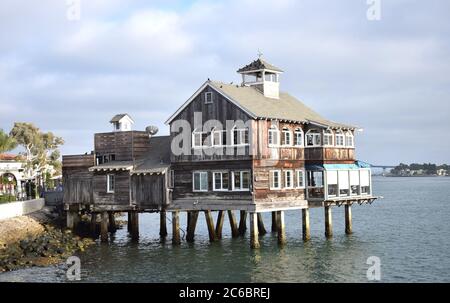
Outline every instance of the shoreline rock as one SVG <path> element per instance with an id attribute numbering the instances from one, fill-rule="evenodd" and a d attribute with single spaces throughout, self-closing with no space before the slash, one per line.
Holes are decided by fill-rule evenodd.
<path id="1" fill-rule="evenodd" d="M 64 230 L 60 221 L 61 216 L 48 209 L 46 209 L 30 216 L 24 216 L 0 221 L 0 272 L 10 271 L 31 266 L 46 266 L 61 263 L 68 257 L 78 252 L 83 252 L 90 245 L 94 243 L 93 239 L 87 237 L 83 238 L 74 234 L 69 230 Z"/>

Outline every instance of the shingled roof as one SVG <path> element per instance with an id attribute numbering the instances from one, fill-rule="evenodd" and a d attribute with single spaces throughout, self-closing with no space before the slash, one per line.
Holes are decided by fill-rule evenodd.
<path id="1" fill-rule="evenodd" d="M 150 142 L 149 149 L 145 156 L 145 159 L 136 166 L 132 173 L 132 174 L 149 173 L 161 173 L 170 166 L 171 144 L 171 140 L 170 136 L 158 136 L 156 137 L 151 137 Z"/>
<path id="2" fill-rule="evenodd" d="M 270 119 L 289 120 L 297 122 L 313 123 L 334 128 L 354 129 L 358 127 L 334 122 L 326 119 L 303 103 L 287 93 L 280 92 L 279 99 L 275 99 L 266 97 L 260 92 L 253 87 L 227 84 L 213 81 L 208 81 L 209 85 L 242 108 L 255 118 Z"/>
<path id="3" fill-rule="evenodd" d="M 260 58 L 258 58 L 258 59 L 247 65 L 239 69 L 237 72 L 240 73 L 265 69 L 278 72 L 283 72 L 281 69 L 267 62 Z"/>
<path id="4" fill-rule="evenodd" d="M 122 114 L 118 114 L 113 117 L 110 121 L 110 123 L 118 122 L 123 118 L 126 116 L 128 116 L 132 121 L 132 118 L 126 113 Z"/>

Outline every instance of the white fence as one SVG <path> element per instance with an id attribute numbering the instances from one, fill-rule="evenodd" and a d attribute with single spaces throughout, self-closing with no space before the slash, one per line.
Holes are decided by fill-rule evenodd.
<path id="1" fill-rule="evenodd" d="M 23 201 L 0 204 L 0 220 L 11 218 L 24 215 L 29 214 L 42 209 L 44 207 L 45 203 L 44 199 L 37 199 L 35 200 Z"/>

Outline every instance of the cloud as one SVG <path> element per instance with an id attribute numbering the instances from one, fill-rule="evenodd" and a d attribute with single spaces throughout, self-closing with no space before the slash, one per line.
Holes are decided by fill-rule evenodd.
<path id="1" fill-rule="evenodd" d="M 450 7 L 446 1 L 382 1 L 382 20 L 370 22 L 366 19 L 367 1 L 284 0 L 280 1 L 233 0 L 229 1 L 136 1 L 114 0 L 81 1 L 81 21 L 71 22 L 66 18 L 67 6 L 64 1 L 44 0 L 34 5 L 28 1 L 6 0 L 0 4 L 0 128 L 9 129 L 14 121 L 30 121 L 47 130 L 53 130 L 66 138 L 63 154 L 91 151 L 93 131 L 109 131 L 108 121 L 116 112 L 128 112 L 137 120 L 136 128 L 142 129 L 149 124 L 158 125 L 161 134 L 168 133 L 163 123 L 207 78 L 239 82 L 236 70 L 256 57 L 259 48 L 266 59 L 286 70 L 281 79 L 282 89 L 288 91 L 330 119 L 360 125 L 366 130 L 357 137 L 358 157 L 371 162 L 390 164 L 398 162 L 425 161 L 450 162 L 448 140 L 442 140 L 450 130 L 447 116 L 449 111 L 450 27 L 446 13 Z M 428 155 L 418 141 L 431 151 Z"/>

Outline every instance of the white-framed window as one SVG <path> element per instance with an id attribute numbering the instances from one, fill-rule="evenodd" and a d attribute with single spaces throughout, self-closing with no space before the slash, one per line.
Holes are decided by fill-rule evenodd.
<path id="1" fill-rule="evenodd" d="M 208 136 L 208 134 L 207 133 L 197 129 L 194 129 L 193 133 L 192 131 L 192 147 L 195 148 L 201 148 L 205 146 L 206 146 L 206 140 Z"/>
<path id="2" fill-rule="evenodd" d="M 278 82 L 278 74 L 274 74 L 266 73 L 265 76 L 265 81 L 276 82 Z"/>
<path id="3" fill-rule="evenodd" d="M 282 144 L 284 146 L 291 146 L 292 144 L 292 132 L 286 127 L 285 126 L 282 130 L 283 141 Z"/>
<path id="4" fill-rule="evenodd" d="M 321 133 L 319 130 L 315 129 L 310 129 L 306 134 L 306 146 L 311 147 L 321 146 L 322 145 L 321 138 Z"/>
<path id="5" fill-rule="evenodd" d="M 229 189 L 229 172 L 213 172 L 213 190 L 216 191 L 228 191 Z"/>
<path id="6" fill-rule="evenodd" d="M 338 173 L 335 169 L 335 171 L 326 171 L 327 177 L 327 183 L 328 191 L 327 193 L 328 197 L 337 197 L 338 195 Z"/>
<path id="7" fill-rule="evenodd" d="M 284 173 L 285 180 L 284 187 L 288 189 L 292 189 L 294 186 L 294 178 L 293 171 L 291 170 L 285 170 Z"/>
<path id="8" fill-rule="evenodd" d="M 211 92 L 205 92 L 205 104 L 209 104 L 213 103 L 213 93 Z"/>
<path id="9" fill-rule="evenodd" d="M 196 192 L 201 192 L 208 191 L 208 173 L 204 171 L 197 171 L 193 172 L 193 191 Z"/>
<path id="10" fill-rule="evenodd" d="M 360 172 L 360 194 L 363 195 L 370 195 L 371 193 L 371 174 L 370 170 L 366 169 L 361 169 Z"/>
<path id="11" fill-rule="evenodd" d="M 346 140 L 345 145 L 348 147 L 354 147 L 354 137 L 351 131 L 347 131 L 345 135 L 345 142 Z"/>
<path id="12" fill-rule="evenodd" d="M 225 143 L 226 137 L 226 132 L 222 130 L 217 130 L 215 127 L 211 132 L 211 146 L 222 146 L 226 145 L 226 141 Z"/>
<path id="13" fill-rule="evenodd" d="M 302 168 L 301 170 L 296 170 L 296 188 L 305 188 L 305 172 Z"/>
<path id="14" fill-rule="evenodd" d="M 296 128 L 294 132 L 294 146 L 302 146 L 304 145 L 303 138 L 303 130 L 300 128 Z"/>
<path id="15" fill-rule="evenodd" d="M 339 192 L 339 196 L 349 196 L 350 194 L 349 175 L 349 171 L 345 170 L 339 170 L 338 173 L 338 182 Z"/>
<path id="16" fill-rule="evenodd" d="M 232 145 L 248 145 L 249 143 L 249 132 L 248 128 L 239 129 L 235 126 L 232 130 Z"/>
<path id="17" fill-rule="evenodd" d="M 353 196 L 361 194 L 360 193 L 360 177 L 359 170 L 351 170 L 349 171 L 350 179 L 350 195 L 354 195 Z"/>
<path id="18" fill-rule="evenodd" d="M 232 190 L 235 191 L 248 191 L 250 187 L 250 171 L 245 170 L 247 171 L 233 171 L 232 174 Z"/>
<path id="19" fill-rule="evenodd" d="M 173 188 L 175 183 L 175 177 L 174 170 L 169 170 L 169 188 Z"/>
<path id="20" fill-rule="evenodd" d="M 323 131 L 323 145 L 326 146 L 333 146 L 333 140 L 334 134 L 332 130 L 328 129 Z"/>
<path id="21" fill-rule="evenodd" d="M 280 142 L 279 130 L 278 129 L 275 125 L 272 125 L 269 130 L 268 133 L 268 143 L 269 147 L 274 146 L 278 146 Z"/>
<path id="22" fill-rule="evenodd" d="M 107 176 L 107 193 L 114 193 L 115 189 L 115 175 L 109 174 Z"/>
<path id="23" fill-rule="evenodd" d="M 322 171 L 307 171 L 307 198 L 322 199 L 324 198 L 324 172 Z"/>
<path id="24" fill-rule="evenodd" d="M 336 146 L 341 147 L 345 146 L 345 138 L 343 133 L 342 130 L 337 130 L 336 133 Z"/>
<path id="25" fill-rule="evenodd" d="M 272 190 L 276 190 L 281 189 L 281 171 L 279 170 L 274 170 L 270 171 L 270 189 Z"/>

